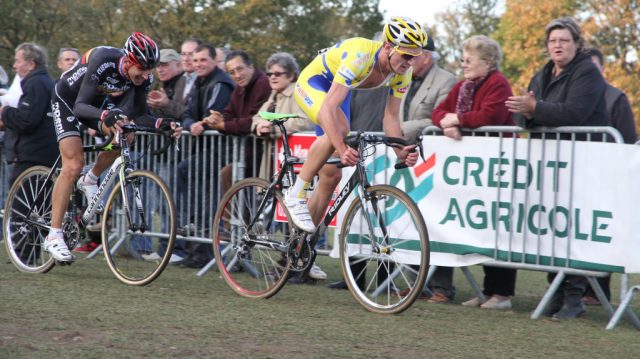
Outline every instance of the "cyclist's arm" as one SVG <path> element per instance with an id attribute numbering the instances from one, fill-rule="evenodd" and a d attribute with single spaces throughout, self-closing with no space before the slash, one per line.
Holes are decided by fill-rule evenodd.
<path id="1" fill-rule="evenodd" d="M 383 125 L 384 131 L 387 136 L 396 137 L 404 137 L 401 129 L 399 114 L 401 105 L 401 99 L 393 96 L 388 96 L 387 98 L 383 120 Z"/>
<path id="2" fill-rule="evenodd" d="M 384 133 L 388 136 L 402 138 L 403 134 L 400 124 L 399 113 L 402 99 L 394 96 L 388 96 L 385 109 L 385 114 L 383 120 Z M 408 166 L 411 167 L 415 165 L 418 158 L 418 154 L 414 149 L 416 145 L 413 145 L 402 148 L 393 148 L 397 156 L 399 161 L 404 163 Z"/>
<path id="3" fill-rule="evenodd" d="M 340 131 L 339 122 L 338 122 L 342 112 L 340 107 L 348 95 L 350 90 L 348 87 L 334 82 L 331 86 L 327 95 L 318 113 L 317 118 L 320 125 L 327 135 L 333 146 L 338 152 L 340 154 L 347 150 L 347 146 L 344 142 L 343 137 L 345 134 Z"/>
<path id="4" fill-rule="evenodd" d="M 73 112 L 76 117 L 84 119 L 100 119 L 103 111 L 101 108 L 96 107 L 97 99 L 105 99 L 105 94 L 97 89 L 101 81 L 101 76 L 105 75 L 106 71 L 98 71 L 101 66 L 104 65 L 105 58 L 101 49 L 94 49 L 88 60 L 86 71 L 82 77 L 82 81 L 73 107 Z"/>
<path id="5" fill-rule="evenodd" d="M 93 81 L 89 75 L 85 75 L 75 103 L 73 107 L 73 112 L 76 117 L 86 119 L 100 119 L 102 114 L 102 110 L 94 106 L 93 103 L 96 98 L 105 96 L 97 91 L 97 86 Z"/>

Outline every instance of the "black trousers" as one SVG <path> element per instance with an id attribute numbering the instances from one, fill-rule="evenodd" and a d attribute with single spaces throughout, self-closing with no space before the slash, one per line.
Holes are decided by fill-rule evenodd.
<path id="1" fill-rule="evenodd" d="M 487 296 L 499 295 L 504 296 L 511 296 L 515 295 L 515 286 L 517 270 L 509 268 L 485 266 L 482 266 L 485 274 L 483 294 Z"/>

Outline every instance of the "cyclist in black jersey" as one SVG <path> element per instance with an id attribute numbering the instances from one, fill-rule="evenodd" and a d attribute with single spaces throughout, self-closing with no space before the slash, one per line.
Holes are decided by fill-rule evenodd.
<path id="1" fill-rule="evenodd" d="M 121 126 L 128 123 L 130 119 L 140 125 L 170 128 L 174 131 L 174 137 L 179 138 L 182 130 L 178 123 L 149 115 L 146 103 L 146 96 L 153 80 L 151 72 L 159 60 L 159 50 L 156 44 L 150 37 L 135 31 L 126 41 L 124 48 L 101 46 L 87 51 L 73 67 L 62 74 L 60 79 L 56 84 L 52 98 L 52 110 L 54 117 L 54 125 L 62 158 L 62 169 L 53 187 L 51 229 L 45 241 L 44 249 L 50 253 L 57 261 L 69 262 L 75 259 L 63 240 L 62 223 L 68 200 L 74 181 L 78 178 L 84 165 L 84 157 L 79 127 L 81 123 L 105 135 L 121 131 Z M 102 152 L 98 156 L 92 169 L 78 180 L 78 188 L 82 190 L 88 198 L 92 198 L 97 190 L 97 181 L 100 174 L 110 166 L 118 156 L 118 152 Z M 117 106 L 105 109 L 108 102 Z"/>

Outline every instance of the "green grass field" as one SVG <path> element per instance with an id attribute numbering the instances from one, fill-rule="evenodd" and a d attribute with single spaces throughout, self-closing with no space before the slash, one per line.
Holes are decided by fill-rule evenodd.
<path id="1" fill-rule="evenodd" d="M 547 358 L 640 358 L 640 334 L 626 318 L 614 331 L 603 330 L 608 320 L 600 307 L 590 307 L 581 319 L 559 323 L 548 320 L 531 320 L 530 316 L 546 286 L 546 275 L 538 272 L 519 271 L 513 310 L 501 312 L 463 307 L 458 304 L 472 296 L 470 287 L 460 271 L 456 271 L 455 278 L 458 294 L 454 304 L 438 305 L 419 301 L 400 316 L 382 316 L 367 312 L 354 301 L 348 291 L 329 290 L 321 283 L 314 285 L 289 285 L 270 300 L 254 301 L 235 296 L 213 270 L 203 277 L 197 277 L 193 269 L 169 267 L 158 280 L 146 287 L 132 287 L 122 284 L 111 274 L 103 258 L 88 260 L 80 259 L 70 267 L 57 267 L 47 274 L 23 274 L 14 269 L 2 247 L 0 255 L 0 358 Z M 320 265 L 330 274 L 327 282 L 340 279 L 338 261 L 319 256 Z M 613 278 L 614 304 L 619 302 L 618 275 Z M 481 268 L 475 267 L 473 271 L 478 281 L 482 279 Z M 640 313 L 640 297 L 633 302 L 636 313 Z M 640 283 L 640 275 L 632 276 L 632 284 Z"/>

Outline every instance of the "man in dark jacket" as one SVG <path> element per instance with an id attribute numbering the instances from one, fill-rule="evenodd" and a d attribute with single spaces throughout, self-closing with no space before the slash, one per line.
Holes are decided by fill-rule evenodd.
<path id="1" fill-rule="evenodd" d="M 221 112 L 213 112 L 206 120 L 209 126 L 225 134 L 238 136 L 250 134 L 252 119 L 264 102 L 268 101 L 271 91 L 268 77 L 254 66 L 246 52 L 242 51 L 232 51 L 227 55 L 225 64 L 227 71 L 238 86 L 232 94 L 230 104 Z M 231 166 L 227 165 L 221 173 L 223 193 L 231 186 Z M 248 165 L 253 157 L 260 160 L 262 153 L 256 149 L 255 154 L 250 142 L 246 146 L 245 157 Z M 247 166 L 247 170 L 251 171 L 251 166 Z"/>
<path id="2" fill-rule="evenodd" d="M 626 144 L 634 144 L 638 139 L 636 131 L 636 125 L 633 113 L 628 98 L 624 92 L 607 82 L 606 86 L 605 97 L 606 109 L 611 122 L 611 126 L 617 129 L 621 134 Z M 586 51 L 603 76 L 605 76 L 604 69 L 604 56 L 597 48 L 591 48 Z"/>
<path id="3" fill-rule="evenodd" d="M 21 85 L 23 93 L 16 108 L 5 106 L 0 109 L 0 129 L 5 130 L 4 155 L 7 162 L 13 164 L 9 178 L 9 183 L 12 184 L 19 175 L 31 166 L 40 165 L 51 167 L 54 163 L 59 153 L 52 119 L 50 102 L 54 81 L 49 75 L 46 68 L 48 59 L 46 49 L 34 43 L 23 43 L 16 48 L 13 68 L 21 78 Z"/>
<path id="4" fill-rule="evenodd" d="M 214 163 L 212 149 L 211 137 L 205 139 L 202 135 L 204 131 L 213 129 L 205 123 L 205 119 L 213 111 L 222 111 L 229 103 L 235 84 L 229 76 L 219 68 L 216 59 L 216 49 L 211 44 L 201 44 L 194 51 L 192 59 L 197 77 L 182 118 L 184 126 L 192 135 L 198 137 L 198 145 L 193 145 L 191 151 L 200 151 L 179 163 L 177 173 L 178 200 L 177 204 L 180 215 L 179 222 L 181 226 L 179 234 L 187 236 L 206 236 L 195 228 L 202 230 L 209 227 L 208 221 L 211 216 L 211 203 L 215 203 L 216 194 L 210 183 L 216 183 L 218 172 L 211 167 Z M 174 247 L 174 254 L 172 264 L 182 264 L 192 267 L 202 267 L 201 261 L 194 263 L 191 255 L 186 259 L 187 252 Z M 195 244 L 189 253 L 194 253 L 199 246 Z M 207 178 L 211 182 L 203 183 L 203 178 Z"/>
<path id="5" fill-rule="evenodd" d="M 229 104 L 222 110 L 210 111 L 210 115 L 203 120 L 202 125 L 228 135 L 248 135 L 251 131 L 252 118 L 258 111 L 264 102 L 268 100 L 271 90 L 267 76 L 255 68 L 247 54 L 243 51 L 232 51 L 227 55 L 225 62 L 226 70 L 237 85 L 231 94 Z M 198 245 L 184 265 L 196 268 L 200 268 L 207 264 L 213 256 L 210 245 L 206 246 Z M 223 193 L 230 187 L 231 177 L 231 165 L 226 165 L 220 173 L 221 181 L 221 188 Z M 206 188 L 200 188 L 200 194 L 205 193 L 204 198 L 205 203 L 210 203 L 209 198 L 215 198 L 215 194 L 208 194 Z M 246 156 L 249 158 L 254 156 L 250 142 L 246 148 Z M 184 177 L 185 167 L 179 167 L 179 178 Z M 217 181 L 217 174 L 215 171 L 211 173 L 213 181 Z M 254 158 L 261 159 L 261 153 L 256 153 Z M 248 158 L 246 163 L 250 163 Z M 208 214 L 207 218 L 212 217 Z M 209 227 L 208 222 L 205 226 Z M 210 158 L 209 163 L 213 161 Z"/>
<path id="6" fill-rule="evenodd" d="M 222 111 L 228 104 L 235 85 L 229 76 L 223 71 L 218 68 L 218 64 L 215 60 L 216 52 L 215 47 L 208 44 L 202 44 L 197 47 L 194 53 L 193 60 L 197 77 L 194 87 L 191 92 L 188 104 L 183 115 L 183 125 L 185 129 L 190 131 L 193 136 L 200 136 L 205 130 L 212 129 L 205 124 L 204 118 L 210 115 L 210 111 Z"/>

